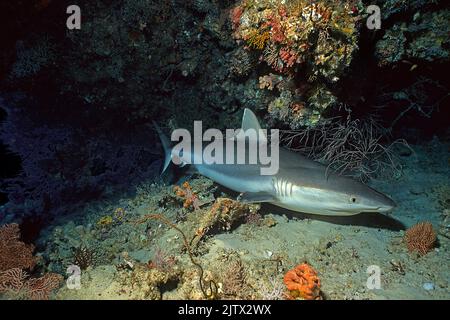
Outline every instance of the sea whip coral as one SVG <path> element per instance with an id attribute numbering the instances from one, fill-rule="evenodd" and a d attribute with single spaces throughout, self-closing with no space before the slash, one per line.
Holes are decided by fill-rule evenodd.
<path id="1" fill-rule="evenodd" d="M 284 277 L 284 282 L 286 286 L 289 291 L 290 298 L 295 299 L 299 297 L 308 300 L 314 300 L 320 298 L 320 280 L 317 275 L 317 273 L 311 266 L 306 263 L 304 263 L 297 266 L 293 269 L 287 272 Z"/>
<path id="2" fill-rule="evenodd" d="M 409 252 L 418 252 L 422 256 L 426 254 L 433 249 L 436 241 L 436 234 L 431 223 L 429 222 L 421 222 L 409 228 L 406 232 L 405 238 Z"/>

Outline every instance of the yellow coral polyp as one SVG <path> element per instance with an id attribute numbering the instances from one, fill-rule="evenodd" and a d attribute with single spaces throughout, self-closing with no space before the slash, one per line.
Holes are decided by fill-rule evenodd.
<path id="1" fill-rule="evenodd" d="M 268 31 L 264 31 L 264 32 L 260 34 L 258 30 L 256 30 L 249 34 L 247 41 L 248 45 L 256 49 L 262 50 L 265 46 L 269 40 L 270 36 L 270 34 Z"/>
<path id="2" fill-rule="evenodd" d="M 113 223 L 113 219 L 112 217 L 108 215 L 101 218 L 97 221 L 97 225 L 101 227 L 104 227 L 109 226 Z"/>

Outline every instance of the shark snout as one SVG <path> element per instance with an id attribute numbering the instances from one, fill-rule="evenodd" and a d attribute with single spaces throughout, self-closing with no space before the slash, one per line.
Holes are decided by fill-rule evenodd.
<path id="1" fill-rule="evenodd" d="M 392 199 L 386 196 L 382 196 L 384 197 L 383 201 L 380 206 L 378 210 L 378 212 L 379 212 L 383 213 L 392 211 L 397 205 L 396 204 Z"/>

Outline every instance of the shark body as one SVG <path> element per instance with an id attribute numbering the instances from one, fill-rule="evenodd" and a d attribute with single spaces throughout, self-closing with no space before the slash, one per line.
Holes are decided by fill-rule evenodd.
<path id="1" fill-rule="evenodd" d="M 248 203 L 267 202 L 293 211 L 312 214 L 336 216 L 342 216 L 358 214 L 364 212 L 375 212 L 384 213 L 392 210 L 395 206 L 395 202 L 385 195 L 354 179 L 334 173 L 327 172 L 327 167 L 317 162 L 311 160 L 299 154 L 280 147 L 279 154 L 279 171 L 274 175 L 260 175 L 260 164 L 192 164 L 198 173 L 230 189 L 240 193 L 238 200 Z M 245 109 L 242 124 L 243 129 L 252 128 L 257 129 L 261 128 L 255 115 L 249 109 Z M 161 129 L 157 128 L 166 152 L 165 171 L 171 159 L 171 152 L 168 140 L 162 133 Z M 194 155 L 184 155 L 190 157 Z"/>

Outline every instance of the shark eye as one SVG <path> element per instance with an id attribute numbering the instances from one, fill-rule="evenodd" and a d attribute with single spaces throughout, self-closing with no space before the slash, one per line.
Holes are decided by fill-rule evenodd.
<path id="1" fill-rule="evenodd" d="M 352 196 L 351 198 L 350 196 L 350 202 L 352 203 L 356 203 L 357 201 L 356 197 Z"/>

